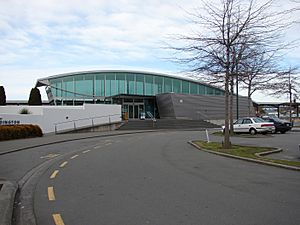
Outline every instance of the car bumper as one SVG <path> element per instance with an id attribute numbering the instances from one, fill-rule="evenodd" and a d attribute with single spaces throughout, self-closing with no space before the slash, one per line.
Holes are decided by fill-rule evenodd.
<path id="1" fill-rule="evenodd" d="M 257 132 L 260 133 L 274 133 L 275 131 L 275 127 L 263 127 L 261 128 L 257 128 Z"/>

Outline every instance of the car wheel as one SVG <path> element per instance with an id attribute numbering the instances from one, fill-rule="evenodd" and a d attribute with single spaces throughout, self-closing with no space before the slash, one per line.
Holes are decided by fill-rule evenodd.
<path id="1" fill-rule="evenodd" d="M 285 131 L 280 131 L 281 134 L 285 134 L 287 132 Z"/>
<path id="2" fill-rule="evenodd" d="M 249 131 L 251 135 L 254 135 L 258 132 L 253 128 L 251 128 Z"/>

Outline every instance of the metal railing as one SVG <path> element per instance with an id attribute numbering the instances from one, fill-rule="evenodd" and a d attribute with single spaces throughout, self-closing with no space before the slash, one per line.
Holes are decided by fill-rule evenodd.
<path id="1" fill-rule="evenodd" d="M 155 117 L 153 116 L 151 112 L 148 111 L 146 112 L 149 117 L 151 118 L 152 122 L 152 126 L 153 128 L 156 121 Z"/>
<path id="2" fill-rule="evenodd" d="M 67 121 L 62 122 L 54 123 L 55 129 L 55 134 L 57 134 L 59 132 L 58 127 L 60 125 L 67 125 L 65 126 L 66 128 L 68 124 L 70 124 L 73 125 L 68 128 L 62 129 L 65 130 L 71 130 L 76 131 L 76 130 L 88 127 L 92 127 L 93 128 L 96 126 L 103 124 L 111 124 L 112 119 L 116 118 L 121 118 L 121 114 L 111 114 L 113 115 L 108 115 L 95 117 L 91 117 L 83 118 Z M 108 120 L 101 120 L 101 123 L 97 123 L 97 119 L 102 119 L 104 118 L 108 118 Z M 88 121 L 86 122 L 83 124 L 84 121 Z M 82 126 L 78 125 L 81 123 Z"/>

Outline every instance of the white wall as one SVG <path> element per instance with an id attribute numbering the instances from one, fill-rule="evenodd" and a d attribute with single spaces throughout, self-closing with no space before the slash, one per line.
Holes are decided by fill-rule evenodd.
<path id="1" fill-rule="evenodd" d="M 98 125 L 107 123 L 112 122 L 117 122 L 121 121 L 121 105 L 97 104 L 86 104 L 82 106 L 0 106 L 0 117 L 2 120 L 2 122 L 7 121 L 20 121 L 20 124 L 36 124 L 40 126 L 44 133 L 48 133 L 55 132 L 55 124 L 57 131 L 61 131 L 67 129 L 73 129 L 75 124 L 76 128 L 85 127 L 85 126 Z M 20 110 L 24 108 L 29 110 L 31 114 L 19 114 Z"/>

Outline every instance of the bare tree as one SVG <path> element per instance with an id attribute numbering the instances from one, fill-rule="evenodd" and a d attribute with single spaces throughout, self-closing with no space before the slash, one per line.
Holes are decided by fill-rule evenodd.
<path id="1" fill-rule="evenodd" d="M 275 58 L 275 54 L 278 50 L 275 50 L 269 54 L 263 50 L 259 49 L 250 49 L 250 54 L 241 62 L 240 69 L 240 76 L 238 81 L 242 84 L 240 87 L 247 90 L 247 96 L 250 100 L 254 92 L 259 91 L 265 90 L 266 86 L 265 85 L 270 82 L 277 77 L 280 72 L 280 67 L 279 69 Z M 248 114 L 250 115 L 251 111 L 250 106 L 250 101 L 248 104 Z"/>
<path id="2" fill-rule="evenodd" d="M 264 85 L 266 91 L 272 95 L 275 96 L 280 96 L 287 95 L 289 98 L 289 118 L 291 123 L 292 121 L 292 107 L 293 101 L 295 101 L 300 98 L 300 75 L 297 67 L 291 67 L 286 71 L 279 74 L 278 73 L 278 77 L 271 82 Z"/>
<path id="3" fill-rule="evenodd" d="M 271 12 L 272 0 L 261 3 L 255 0 L 246 1 L 240 0 L 220 0 L 221 4 L 217 4 L 207 1 L 202 1 L 203 5 L 203 9 L 199 9 L 194 13 L 190 14 L 195 24 L 200 28 L 200 32 L 196 32 L 192 35 L 182 35 L 178 38 L 186 44 L 183 46 L 170 48 L 179 52 L 178 62 L 182 63 L 188 66 L 188 71 L 202 80 L 216 85 L 221 86 L 225 89 L 225 121 L 224 148 L 230 148 L 229 126 L 231 106 L 230 105 L 230 94 L 233 89 L 229 87 L 234 85 L 234 76 L 239 76 L 239 68 L 242 62 L 251 56 L 252 52 L 250 49 L 261 48 L 271 52 L 273 49 L 278 48 L 279 40 L 282 34 L 282 30 L 287 27 L 283 22 L 282 18 L 285 14 L 282 12 Z"/>

